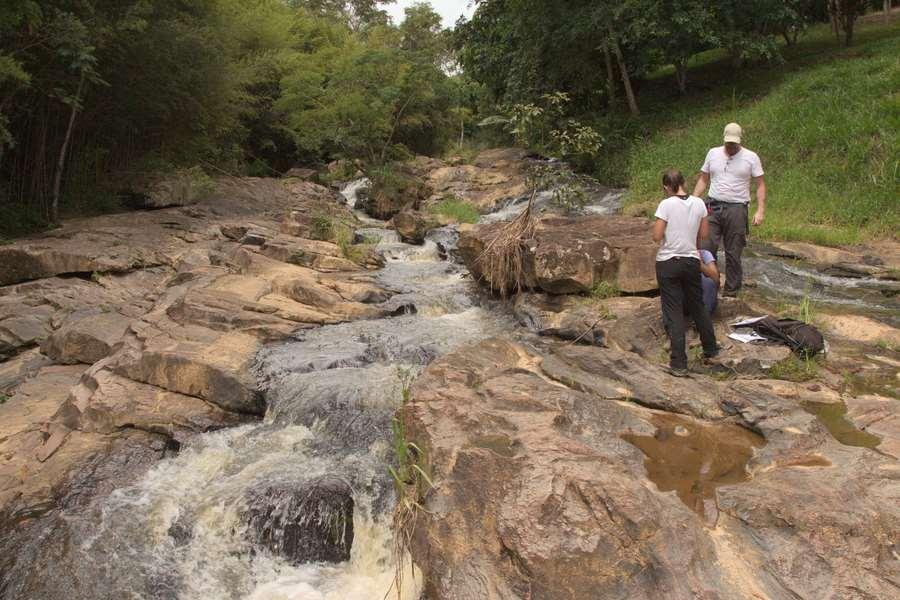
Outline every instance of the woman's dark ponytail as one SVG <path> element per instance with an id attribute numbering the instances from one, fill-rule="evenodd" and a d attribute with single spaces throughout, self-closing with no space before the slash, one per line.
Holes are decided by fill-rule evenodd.
<path id="1" fill-rule="evenodd" d="M 663 174 L 662 183 L 664 187 L 672 191 L 672 193 L 677 193 L 679 189 L 685 185 L 685 178 L 679 169 L 669 169 Z"/>

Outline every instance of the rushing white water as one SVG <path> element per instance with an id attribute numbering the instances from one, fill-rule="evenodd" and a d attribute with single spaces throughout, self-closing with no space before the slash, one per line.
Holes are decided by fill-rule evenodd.
<path id="1" fill-rule="evenodd" d="M 457 239 L 454 229 L 435 230 L 421 247 L 401 243 L 394 232 L 378 226 L 357 231 L 357 235 L 377 240 L 377 249 L 388 261 L 376 277 L 393 295 L 383 306 L 398 316 L 300 330 L 289 340 L 262 349 L 254 370 L 266 394 L 267 414 L 261 423 L 200 435 L 186 442 L 176 456 L 159 462 L 136 483 L 113 492 L 97 509 L 70 521 L 80 543 L 66 558 L 80 581 L 103 582 L 103 597 L 157 600 L 380 600 L 385 597 L 416 600 L 421 592 L 421 578 L 406 559 L 400 592 L 394 587 L 398 563 L 391 524 L 396 498 L 388 467 L 394 461 L 391 424 L 409 382 L 427 363 L 459 346 L 510 330 L 512 325 L 505 317 L 485 308 L 463 266 L 444 260 Z M 322 476 L 336 477 L 350 485 L 354 501 L 353 538 L 349 562 L 295 564 L 256 545 L 246 517 L 256 494 L 272 489 L 300 490 Z"/>
<path id="2" fill-rule="evenodd" d="M 601 215 L 613 214 L 621 208 L 624 196 L 626 190 L 598 188 L 586 190 L 587 197 L 585 205 L 578 211 L 584 214 Z M 510 221 L 520 214 L 527 204 L 529 197 L 523 196 L 510 201 L 496 211 L 482 216 L 479 222 L 488 223 Z M 554 212 L 559 212 L 559 208 L 554 205 L 554 190 L 545 190 L 536 195 L 533 205 L 533 210 L 538 214 Z"/>
<path id="3" fill-rule="evenodd" d="M 364 177 L 359 179 L 349 182 L 342 187 L 340 191 L 341 195 L 344 197 L 345 201 L 350 208 L 356 208 L 358 200 L 358 195 L 361 190 L 371 188 L 371 182 L 368 178 Z"/>

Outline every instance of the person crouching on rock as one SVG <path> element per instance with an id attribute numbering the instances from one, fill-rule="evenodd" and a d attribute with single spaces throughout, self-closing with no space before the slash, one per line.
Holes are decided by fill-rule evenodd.
<path id="1" fill-rule="evenodd" d="M 703 302 L 706 309 L 710 316 L 714 314 L 718 304 L 718 292 L 720 285 L 721 276 L 717 266 L 716 258 L 711 252 L 705 249 L 700 249 L 699 254 L 701 262 L 700 266 L 701 272 L 701 284 L 703 296 Z"/>
<path id="2" fill-rule="evenodd" d="M 704 305 L 701 281 L 700 257 L 698 249 L 701 240 L 709 235 L 706 206 L 701 199 L 687 194 L 684 189 L 685 179 L 680 171 L 671 168 L 662 176 L 663 191 L 669 196 L 659 204 L 655 214 L 656 220 L 653 227 L 653 240 L 661 244 L 656 257 L 656 274 L 660 290 L 663 320 L 670 342 L 670 372 L 676 376 L 687 376 L 687 360 L 685 336 L 685 313 L 689 314 L 697 325 L 706 359 L 717 355 L 717 344 L 711 319 Z"/>

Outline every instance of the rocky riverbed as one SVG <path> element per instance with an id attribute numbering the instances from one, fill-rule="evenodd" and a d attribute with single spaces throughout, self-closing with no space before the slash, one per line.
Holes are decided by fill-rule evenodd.
<path id="1" fill-rule="evenodd" d="M 494 149 L 467 163 L 418 158 L 406 167 L 413 184 L 393 197 L 367 195 L 364 180 L 346 186 L 343 193 L 297 178 L 220 180 L 215 196 L 198 204 L 73 221 L 52 232 L 0 248 L 0 598 L 137 598 L 370 599 L 391 592 L 412 599 L 719 598 L 888 598 L 900 590 L 900 430 L 896 275 L 900 256 L 895 245 L 835 250 L 799 245 L 758 246 L 750 272 L 757 286 L 743 299 L 722 303 L 716 327 L 723 340 L 731 319 L 779 309 L 778 301 L 795 302 L 799 280 L 814 299 L 831 351 L 805 382 L 785 381 L 786 348 L 728 343 L 720 364 L 685 380 L 666 375 L 647 221 L 613 214 L 622 192 L 595 186 L 583 215 L 560 215 L 549 194 L 539 197 L 537 233 L 525 244 L 527 291 L 501 303 L 480 287 L 479 248 L 527 199 L 524 153 Z M 483 212 L 482 224 L 460 227 L 428 216 L 450 194 Z M 396 481 L 387 470 L 399 457 L 421 468 L 429 483 Z M 414 519 L 394 520 L 398 489 L 412 503 Z M 397 540 L 406 540 L 414 568 L 398 560 Z M 356 242 L 336 234 L 338 226 L 356 230 Z M 619 296 L 591 294 L 602 284 Z"/>

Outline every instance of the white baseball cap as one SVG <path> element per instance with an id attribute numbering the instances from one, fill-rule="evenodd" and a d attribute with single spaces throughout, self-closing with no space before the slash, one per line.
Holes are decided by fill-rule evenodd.
<path id="1" fill-rule="evenodd" d="M 736 123 L 730 123 L 724 127 L 724 142 L 729 143 L 735 143 L 740 144 L 742 137 L 742 129 L 740 125 Z"/>

